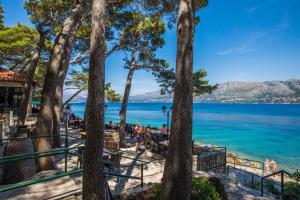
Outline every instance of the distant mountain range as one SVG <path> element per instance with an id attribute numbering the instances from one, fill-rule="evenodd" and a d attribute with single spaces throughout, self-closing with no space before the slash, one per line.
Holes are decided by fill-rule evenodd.
<path id="1" fill-rule="evenodd" d="M 194 102 L 215 103 L 300 103 L 300 80 L 292 79 L 287 81 L 275 81 L 255 82 L 233 81 L 227 82 L 220 84 L 218 88 L 211 94 L 206 94 L 199 96 L 194 99 Z M 129 100 L 131 102 L 171 102 L 173 97 L 172 95 L 161 95 L 160 92 L 149 92 L 141 95 L 131 96 Z"/>

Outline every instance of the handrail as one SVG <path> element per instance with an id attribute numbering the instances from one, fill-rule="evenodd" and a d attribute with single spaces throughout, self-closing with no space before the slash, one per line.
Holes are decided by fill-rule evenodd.
<path id="1" fill-rule="evenodd" d="M 47 151 L 37 152 L 27 153 L 17 154 L 10 156 L 0 157 L 0 163 L 4 163 L 5 162 L 21 160 L 28 159 L 33 159 L 33 158 L 46 156 L 55 155 L 63 154 L 67 151 L 79 148 L 77 147 L 71 147 L 69 148 L 60 148 L 52 149 Z"/>
<path id="2" fill-rule="evenodd" d="M 80 140 L 84 140 L 80 137 L 79 137 L 67 134 L 61 134 L 57 136 L 54 136 L 50 135 L 52 136 L 47 135 L 41 136 L 25 137 L 21 137 L 11 138 L 0 139 L 0 141 L 16 141 L 30 139 L 46 138 L 62 137 L 67 137 L 76 139 Z"/>
<path id="3" fill-rule="evenodd" d="M 289 175 L 291 178 L 291 174 L 288 172 L 284 170 L 280 170 L 280 171 L 267 175 L 262 177 L 262 179 L 265 179 L 272 176 L 276 176 L 275 175 L 283 173 Z"/>
<path id="4" fill-rule="evenodd" d="M 2 187 L 0 187 L 0 193 L 5 192 L 16 189 L 24 187 L 31 185 L 48 181 L 63 177 L 71 175 L 76 174 L 83 172 L 83 169 L 75 169 L 68 172 L 62 173 L 58 173 L 54 175 L 46 176 L 26 181 L 20 182 L 21 183 L 10 184 L 6 186 Z M 120 174 L 104 171 L 103 170 L 103 174 L 106 175 L 120 177 L 124 178 L 128 178 L 140 180 L 144 179 L 141 177 L 132 176 Z"/>
<path id="5" fill-rule="evenodd" d="M 282 175 L 281 176 L 281 178 L 280 185 L 281 189 L 280 196 L 281 194 L 281 199 L 284 199 L 284 174 L 286 174 L 290 177 L 292 177 L 290 173 L 284 170 L 280 170 L 280 171 L 264 176 L 261 179 L 261 197 L 263 197 L 264 193 L 264 180 L 269 177 L 274 176 L 278 174 Z"/>
<path id="6" fill-rule="evenodd" d="M 230 167 L 234 169 L 235 170 L 241 171 L 241 172 L 249 174 L 251 177 L 251 187 L 252 189 L 256 189 L 255 186 L 255 181 L 254 177 L 262 178 L 261 177 L 261 175 L 245 170 L 238 168 L 235 167 L 230 165 L 227 165 L 227 175 L 229 175 L 229 173 Z"/>
<path id="7" fill-rule="evenodd" d="M 19 160 L 29 159 L 33 159 L 38 157 L 55 155 L 62 154 L 66 154 L 77 155 L 69 151 L 74 149 L 78 149 L 78 145 L 77 147 L 65 148 L 59 148 L 41 152 L 25 153 L 9 156 L 4 157 L 0 157 L 0 164 L 2 163 Z M 64 173 L 59 173 L 54 175 L 48 176 L 21 182 L 22 183 L 11 184 L 7 186 L 3 187 L 0 187 L 0 193 L 19 188 L 51 180 L 70 175 L 82 172 L 82 169 L 75 169 L 68 172 L 67 171 L 66 169 Z M 140 177 L 136 176 L 125 175 L 117 173 L 110 172 L 104 171 L 102 172 L 106 175 L 127 178 L 141 180 L 141 187 L 143 187 L 143 173 L 144 163 L 137 165 L 141 167 L 141 173 Z"/>

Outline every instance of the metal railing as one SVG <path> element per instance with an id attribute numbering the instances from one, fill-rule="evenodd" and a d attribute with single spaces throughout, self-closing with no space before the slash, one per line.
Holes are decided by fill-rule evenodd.
<path id="1" fill-rule="evenodd" d="M 214 169 L 222 168 L 226 169 L 227 162 L 226 159 L 226 147 L 210 147 L 198 153 L 197 158 L 197 171 L 208 171 Z"/>
<path id="2" fill-rule="evenodd" d="M 0 158 L 0 164 L 5 164 L 3 163 L 9 162 L 28 159 L 33 159 L 46 156 L 50 156 L 68 153 L 68 154 L 75 155 L 72 151 L 78 149 L 78 147 L 72 147 L 70 148 L 60 148 L 42 152 L 36 152 L 24 154 L 19 154 L 11 156 L 1 157 Z M 82 172 L 82 169 L 76 168 L 68 172 L 67 169 L 66 171 L 62 173 L 58 173 L 54 175 L 37 178 L 26 181 L 23 181 L 19 183 L 11 184 L 4 186 L 0 188 L 0 193 L 20 188 L 27 186 L 44 182 L 75 174 L 78 174 Z M 136 179 L 141 181 L 141 187 L 143 187 L 143 177 L 144 163 L 143 163 L 139 165 L 141 168 L 141 175 L 139 176 L 133 176 L 116 173 L 100 169 L 98 170 L 102 170 L 104 175 L 117 177 L 118 178 L 125 178 Z M 65 164 L 65 170 L 67 167 Z"/>
<path id="3" fill-rule="evenodd" d="M 287 176 L 292 177 L 290 173 L 284 170 L 280 170 L 280 171 L 261 177 L 261 194 L 262 198 L 264 195 L 264 191 L 265 187 L 264 186 L 264 182 L 267 178 L 278 175 L 279 173 L 281 177 L 280 178 L 280 199 L 283 200 L 285 195 L 284 186 L 284 175 L 289 175 Z"/>
<path id="4" fill-rule="evenodd" d="M 246 182 L 246 184 L 243 184 L 252 188 L 252 189 L 256 189 L 259 190 L 260 188 L 260 180 L 261 176 L 255 173 L 251 172 L 238 168 L 237 168 L 233 166 L 227 165 L 227 169 L 226 172 L 228 177 L 230 172 L 230 168 L 231 168 L 250 175 L 251 177 L 250 183 L 249 186 Z M 255 181 L 255 179 L 258 179 L 258 181 Z M 258 186 L 256 185 L 259 184 Z"/>

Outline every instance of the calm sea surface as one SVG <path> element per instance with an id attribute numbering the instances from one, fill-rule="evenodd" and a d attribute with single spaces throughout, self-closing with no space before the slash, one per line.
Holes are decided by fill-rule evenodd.
<path id="1" fill-rule="evenodd" d="M 300 169 L 300 105 L 294 105 L 260 104 L 194 104 L 193 111 L 193 137 L 197 142 L 210 144 L 227 147 L 229 151 L 239 154 L 239 155 L 253 159 L 264 160 L 268 158 L 276 160 L 280 167 L 290 170 Z M 163 104 L 170 108 L 171 104 L 153 103 L 131 103 L 128 105 L 127 118 L 128 123 L 137 123 L 160 127 L 162 123 L 166 123 L 166 119 L 161 110 Z M 119 117 L 120 103 L 107 103 L 108 107 L 106 111 L 106 122 L 111 120 L 115 123 L 119 122 Z M 85 102 L 80 103 L 72 103 L 71 106 L 73 112 L 82 117 L 85 109 Z"/>

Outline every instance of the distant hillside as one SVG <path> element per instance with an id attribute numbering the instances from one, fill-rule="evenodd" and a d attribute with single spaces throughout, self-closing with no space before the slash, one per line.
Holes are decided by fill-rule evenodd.
<path id="1" fill-rule="evenodd" d="M 196 97 L 195 102 L 217 102 L 248 103 L 300 103 L 300 80 L 292 79 L 287 81 L 276 81 L 254 82 L 233 81 L 220 84 L 217 90 L 210 94 L 201 95 L 200 97 Z M 160 92 L 151 92 L 140 95 L 132 96 L 130 98 L 130 102 L 168 102 L 172 101 L 172 95 L 160 95 Z"/>

